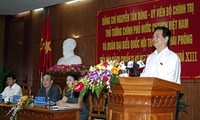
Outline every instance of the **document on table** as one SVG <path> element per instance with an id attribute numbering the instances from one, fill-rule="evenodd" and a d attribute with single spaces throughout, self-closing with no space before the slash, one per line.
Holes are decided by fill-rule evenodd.
<path id="1" fill-rule="evenodd" d="M 57 110 L 64 110 L 71 109 L 75 109 L 75 108 L 63 106 L 50 106 L 50 110 L 56 111 Z"/>

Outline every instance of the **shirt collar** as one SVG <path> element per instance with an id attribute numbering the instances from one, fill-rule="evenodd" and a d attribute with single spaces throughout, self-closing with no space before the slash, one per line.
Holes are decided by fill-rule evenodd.
<path id="1" fill-rule="evenodd" d="M 167 47 L 163 49 L 159 54 L 163 54 L 166 53 L 167 50 L 168 52 L 169 48 Z M 154 52 L 155 55 L 158 55 L 158 51 L 156 49 Z"/>
<path id="2" fill-rule="evenodd" d="M 15 83 L 9 88 L 14 88 L 16 85 L 16 83 Z"/>

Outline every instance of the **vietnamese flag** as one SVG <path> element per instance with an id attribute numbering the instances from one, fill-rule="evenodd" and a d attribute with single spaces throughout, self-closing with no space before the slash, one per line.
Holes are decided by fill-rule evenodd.
<path id="1" fill-rule="evenodd" d="M 51 34 L 51 24 L 50 17 L 48 16 L 46 16 L 43 21 L 42 29 L 42 33 L 40 45 L 40 51 L 39 55 L 38 68 L 38 72 L 40 76 L 41 72 L 45 71 L 52 66 L 52 51 L 51 47 L 52 49 L 51 45 L 52 41 Z"/>

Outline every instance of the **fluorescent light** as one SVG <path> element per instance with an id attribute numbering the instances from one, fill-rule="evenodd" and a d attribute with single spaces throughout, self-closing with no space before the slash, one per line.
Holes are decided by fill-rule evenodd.
<path id="1" fill-rule="evenodd" d="M 80 0 L 74 0 L 66 2 L 66 4 L 70 4 L 78 2 L 80 2 Z"/>
<path id="2" fill-rule="evenodd" d="M 45 9 L 43 8 L 39 8 L 34 10 L 35 12 L 40 11 Z"/>
<path id="3" fill-rule="evenodd" d="M 20 13 L 16 14 L 16 17 L 22 17 L 29 14 L 30 12 L 31 11 L 27 11 Z"/>
<path id="4" fill-rule="evenodd" d="M 19 13 L 16 15 L 24 15 L 30 13 L 30 11 L 27 11 Z"/>

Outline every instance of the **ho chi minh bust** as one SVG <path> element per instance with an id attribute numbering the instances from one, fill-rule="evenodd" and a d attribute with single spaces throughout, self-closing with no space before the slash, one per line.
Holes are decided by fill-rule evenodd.
<path id="1" fill-rule="evenodd" d="M 74 39 L 70 38 L 66 39 L 63 43 L 63 57 L 62 57 L 58 60 L 57 65 L 63 65 L 61 64 L 65 65 L 78 64 L 82 64 L 82 61 L 80 57 L 74 54 L 74 50 L 76 46 L 76 41 Z"/>

